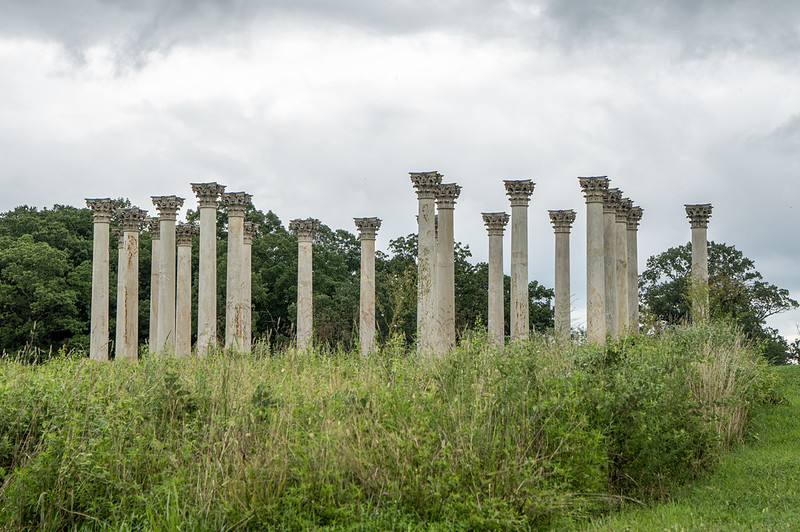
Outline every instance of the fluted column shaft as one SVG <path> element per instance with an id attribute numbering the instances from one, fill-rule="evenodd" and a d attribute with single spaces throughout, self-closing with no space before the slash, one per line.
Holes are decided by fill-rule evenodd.
<path id="1" fill-rule="evenodd" d="M 488 337 L 490 345 L 497 346 L 504 346 L 505 332 L 504 307 L 504 297 L 503 246 L 504 229 L 510 218 L 508 214 L 503 212 L 481 213 L 487 229 L 489 242 L 488 267 Z"/>
<path id="2" fill-rule="evenodd" d="M 304 350 L 310 348 L 312 344 L 313 332 L 313 242 L 314 233 L 318 230 L 320 224 L 319 220 L 310 218 L 303 220 L 291 220 L 289 229 L 297 235 L 298 241 L 298 279 L 297 312 L 297 349 Z"/>
<path id="3" fill-rule="evenodd" d="M 513 181 L 505 180 L 504 183 L 511 207 L 511 276 L 510 299 L 510 333 L 512 340 L 527 340 L 530 336 L 528 273 L 528 206 L 535 184 L 528 180 L 517 180 Z"/>
<path id="4" fill-rule="evenodd" d="M 90 339 L 90 360 L 108 360 L 109 328 L 109 238 L 112 203 L 108 197 L 103 199 L 86 199 L 87 205 L 93 212 L 93 246 L 92 279 L 91 324 Z"/>
<path id="5" fill-rule="evenodd" d="M 608 189 L 605 193 L 603 214 L 604 232 L 603 236 L 604 248 L 604 279 L 606 326 L 607 332 L 614 337 L 618 337 L 617 320 L 618 301 L 617 294 L 617 278 L 616 213 L 621 196 L 621 192 L 617 189 Z"/>
<path id="6" fill-rule="evenodd" d="M 570 287 L 570 231 L 576 216 L 575 210 L 560 210 L 556 211 L 550 210 L 549 215 L 555 231 L 555 261 L 554 290 L 555 294 L 554 311 L 554 328 L 556 335 L 565 338 L 569 338 L 571 330 Z"/>
<path id="7" fill-rule="evenodd" d="M 586 198 L 587 212 L 587 252 L 586 256 L 587 264 L 587 340 L 592 343 L 604 344 L 606 337 L 605 284 L 604 217 L 603 211 L 604 195 L 608 185 L 608 179 L 604 176 L 596 177 L 580 177 L 579 182 Z"/>
<path id="8" fill-rule="evenodd" d="M 228 349 L 242 350 L 244 343 L 245 326 L 244 291 L 242 271 L 244 267 L 244 217 L 246 208 L 250 205 L 251 195 L 241 192 L 222 194 L 222 200 L 228 215 L 228 240 L 226 286 L 226 315 L 225 344 Z"/>
<path id="9" fill-rule="evenodd" d="M 621 337 L 630 331 L 629 308 L 629 297 L 628 292 L 629 288 L 627 222 L 628 213 L 632 207 L 631 200 L 624 198 L 620 201 L 616 215 L 615 232 L 617 265 L 616 266 L 617 307 L 616 314 L 616 336 Z"/>
<path id="10" fill-rule="evenodd" d="M 638 225 L 643 215 L 643 211 L 639 206 L 634 206 L 629 211 L 627 223 L 628 274 L 628 307 L 630 328 L 632 332 L 639 332 L 640 323 L 639 310 L 638 283 Z"/>
<path id="11" fill-rule="evenodd" d="M 136 207 L 131 207 L 118 210 L 123 241 L 123 248 L 119 258 L 119 272 L 122 277 L 121 292 L 118 296 L 122 298 L 123 324 L 120 342 L 116 352 L 116 360 L 138 361 L 139 332 L 138 321 L 139 282 L 139 234 L 142 222 L 146 219 L 146 212 Z"/>
<path id="12" fill-rule="evenodd" d="M 252 343 L 252 248 L 253 238 L 258 231 L 259 225 L 251 222 L 245 222 L 244 227 L 244 246 L 242 275 L 243 297 L 244 298 L 243 307 L 244 314 L 243 319 L 244 328 L 242 342 L 242 352 L 247 353 L 251 353 Z"/>
<path id="13" fill-rule="evenodd" d="M 455 297 L 454 274 L 454 222 L 453 217 L 456 200 L 460 194 L 461 187 L 455 184 L 441 184 L 437 190 L 436 204 L 438 213 L 439 225 L 436 252 L 436 264 L 437 278 L 436 287 L 438 314 L 438 331 L 437 352 L 442 353 L 450 351 L 455 347 Z"/>
<path id="14" fill-rule="evenodd" d="M 217 225 L 216 218 L 218 197 L 225 191 L 225 186 L 213 183 L 192 183 L 192 189 L 198 200 L 198 206 L 200 217 L 198 280 L 198 294 L 197 335 L 196 352 L 200 355 L 206 354 L 217 342 Z"/>
<path id="15" fill-rule="evenodd" d="M 175 332 L 176 314 L 176 232 L 175 224 L 178 210 L 182 206 L 184 199 L 173 196 L 159 196 L 151 198 L 159 213 L 160 237 L 161 251 L 159 277 L 158 313 L 158 323 L 157 327 L 158 339 L 156 349 L 169 353 L 174 353 L 176 344 Z"/>
<path id="16" fill-rule="evenodd" d="M 699 323 L 706 321 L 709 315 L 708 262 L 708 252 L 707 229 L 712 210 L 711 204 L 696 204 L 694 205 L 685 205 L 687 216 L 691 220 L 692 246 L 691 300 L 692 306 L 691 312 L 693 323 Z"/>
<path id="17" fill-rule="evenodd" d="M 374 348 L 376 325 L 375 294 L 375 240 L 377 232 L 381 224 L 381 219 L 374 218 L 355 218 L 354 221 L 359 233 L 361 249 L 360 296 L 359 331 L 360 354 L 366 357 Z"/>
<path id="18" fill-rule="evenodd" d="M 441 183 L 442 177 L 438 172 L 410 173 L 411 180 L 416 190 L 418 199 L 418 253 L 417 262 L 418 270 L 417 283 L 417 347 L 418 351 L 429 354 L 435 351 L 437 315 L 436 306 L 435 278 L 436 272 L 434 266 L 436 247 L 435 218 L 435 198 L 438 187 Z"/>
<path id="19" fill-rule="evenodd" d="M 177 261 L 176 302 L 176 323 L 175 328 L 176 334 L 176 355 L 191 355 L 191 329 L 192 307 L 192 240 L 197 231 L 197 227 L 186 224 L 181 224 L 176 229 Z"/>
<path id="20" fill-rule="evenodd" d="M 147 219 L 147 226 L 151 236 L 151 273 L 149 327 L 148 344 L 151 351 L 156 350 L 157 341 L 158 337 L 157 333 L 158 323 L 158 297 L 161 247 L 160 240 L 160 223 L 158 217 L 151 217 Z"/>

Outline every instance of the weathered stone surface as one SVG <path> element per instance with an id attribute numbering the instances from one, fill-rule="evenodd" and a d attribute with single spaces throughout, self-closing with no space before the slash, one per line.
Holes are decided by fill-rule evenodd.
<path id="1" fill-rule="evenodd" d="M 159 213 L 160 239 L 160 256 L 158 308 L 157 342 L 154 348 L 160 351 L 171 353 L 175 352 L 176 269 L 175 223 L 178 211 L 183 204 L 185 199 L 172 195 L 170 196 L 156 196 L 150 197 Z"/>
<path id="2" fill-rule="evenodd" d="M 381 220 L 375 216 L 368 218 L 354 218 L 354 222 L 358 230 L 361 244 L 360 300 L 359 325 L 359 333 L 360 351 L 362 356 L 367 356 L 374 348 L 376 325 L 375 296 L 375 241 L 377 232 L 381 225 Z"/>
<path id="3" fill-rule="evenodd" d="M 118 296 L 122 301 L 121 305 L 122 323 L 116 351 L 116 360 L 138 361 L 139 328 L 138 324 L 139 276 L 139 234 L 147 212 L 136 207 L 132 207 L 117 210 L 123 242 L 123 246 L 118 259 L 119 273 L 122 279 Z"/>
<path id="4" fill-rule="evenodd" d="M 493 212 L 491 213 L 481 213 L 486 226 L 489 240 L 488 289 L 488 337 L 491 345 L 503 346 L 505 338 L 504 303 L 503 270 L 503 237 L 505 228 L 510 218 L 506 212 Z"/>
<path id="5" fill-rule="evenodd" d="M 643 209 L 637 206 L 633 206 L 628 213 L 627 226 L 628 284 L 628 308 L 630 328 L 632 332 L 639 332 L 639 309 L 638 286 L 638 226 L 643 214 Z"/>
<path id="6" fill-rule="evenodd" d="M 587 341 L 601 345 L 605 343 L 606 335 L 604 243 L 604 229 L 603 208 L 605 192 L 608 188 L 609 179 L 605 176 L 579 177 L 579 182 L 585 196 L 587 209 Z"/>
<path id="7" fill-rule="evenodd" d="M 216 253 L 217 233 L 216 213 L 219 198 L 224 192 L 226 187 L 215 182 L 208 183 L 194 183 L 190 185 L 198 200 L 200 219 L 198 289 L 198 325 L 196 351 L 201 356 L 206 354 L 217 344 L 217 257 Z"/>
<path id="8" fill-rule="evenodd" d="M 242 351 L 250 354 L 252 346 L 252 245 L 254 236 L 258 234 L 259 228 L 259 224 L 248 222 L 244 222 L 244 236 L 243 240 L 244 248 L 242 276 L 243 294 L 244 301 L 243 305 L 244 315 L 243 319 L 244 329 L 242 341 Z"/>
<path id="9" fill-rule="evenodd" d="M 221 194 L 222 204 L 228 215 L 228 245 L 226 285 L 226 317 L 225 340 L 226 348 L 231 349 L 241 350 L 244 344 L 245 324 L 245 308 L 243 278 L 242 271 L 244 267 L 244 218 L 245 212 L 251 202 L 252 195 L 242 192 L 234 192 Z"/>
<path id="10" fill-rule="evenodd" d="M 148 344 L 151 351 L 156 349 L 157 342 L 158 310 L 158 302 L 159 280 L 161 247 L 160 242 L 160 222 L 158 217 L 149 217 L 146 221 L 146 225 L 151 237 L 151 276 L 150 309 Z"/>
<path id="11" fill-rule="evenodd" d="M 440 354 L 451 351 L 455 346 L 455 297 L 454 274 L 454 207 L 462 187 L 454 183 L 441 184 L 437 192 L 436 203 L 438 213 L 439 227 L 436 250 L 436 295 L 438 312 L 437 329 L 436 352 Z"/>
<path id="12" fill-rule="evenodd" d="M 116 240 L 118 245 L 118 261 L 117 282 L 116 313 L 116 331 L 114 347 L 117 357 L 122 343 L 122 339 L 125 320 L 125 312 L 122 295 L 123 291 L 124 273 L 124 261 L 119 260 L 123 257 L 124 243 L 124 239 L 121 227 L 117 226 L 110 229 L 111 233 Z"/>
<path id="13" fill-rule="evenodd" d="M 505 189 L 511 205 L 511 277 L 510 300 L 510 335 L 512 340 L 528 340 L 530 335 L 528 284 L 528 216 L 527 209 L 535 184 L 529 180 L 504 180 Z"/>
<path id="14" fill-rule="evenodd" d="M 555 234 L 555 263 L 554 290 L 555 294 L 554 309 L 555 313 L 554 320 L 555 333 L 563 338 L 569 338 L 571 330 L 570 285 L 570 246 L 569 237 L 571 229 L 576 217 L 575 210 L 550 210 L 549 215 Z"/>
<path id="15" fill-rule="evenodd" d="M 311 347 L 313 335 L 313 280 L 312 253 L 313 239 L 315 232 L 319 229 L 320 221 L 312 218 L 292 220 L 289 225 L 289 230 L 295 233 L 298 239 L 298 289 L 297 312 L 297 349 L 304 350 Z"/>
<path id="16" fill-rule="evenodd" d="M 176 354 L 188 356 L 191 352 L 192 280 L 192 247 L 194 236 L 199 233 L 198 227 L 188 224 L 181 224 L 176 227 L 177 262 L 176 301 L 176 344 L 175 348 Z"/>
<path id="17" fill-rule="evenodd" d="M 111 198 L 86 199 L 87 207 L 93 211 L 93 256 L 90 349 L 90 360 L 108 360 L 109 328 L 109 242 L 110 222 L 113 206 Z"/>
<path id="18" fill-rule="evenodd" d="M 687 204 L 685 207 L 687 216 L 691 221 L 692 243 L 692 291 L 691 295 L 692 307 L 691 313 L 693 323 L 700 323 L 708 320 L 709 304 L 708 281 L 708 250 L 707 233 L 708 223 L 711 216 L 712 204 Z"/>
<path id="19" fill-rule="evenodd" d="M 617 294 L 617 278 L 616 213 L 619 207 L 622 194 L 618 188 L 611 188 L 606 191 L 603 206 L 604 234 L 604 276 L 606 325 L 607 333 L 618 338 L 618 328 L 617 311 L 618 307 Z"/>

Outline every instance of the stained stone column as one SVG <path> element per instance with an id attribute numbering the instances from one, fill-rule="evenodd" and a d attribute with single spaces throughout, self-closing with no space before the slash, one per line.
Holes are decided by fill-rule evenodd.
<path id="1" fill-rule="evenodd" d="M 158 301 L 159 279 L 161 247 L 160 242 L 160 222 L 158 217 L 148 217 L 146 221 L 151 237 L 151 273 L 149 327 L 148 343 L 150 351 L 156 350 L 157 341 L 158 309 Z"/>
<path id="2" fill-rule="evenodd" d="M 209 183 L 195 183 L 191 184 L 193 191 L 197 196 L 200 218 L 199 259 L 198 284 L 198 312 L 196 352 L 200 355 L 206 354 L 210 346 L 214 346 L 217 342 L 217 225 L 216 218 L 218 197 L 225 191 L 225 186 L 213 182 Z"/>
<path id="3" fill-rule="evenodd" d="M 432 353 L 435 349 L 436 327 L 436 314 L 435 283 L 434 277 L 436 272 L 434 267 L 436 244 L 435 221 L 435 202 L 436 194 L 442 180 L 442 175 L 437 172 L 410 173 L 411 182 L 416 190 L 418 201 L 418 255 L 417 259 L 418 271 L 417 320 L 417 350 L 424 353 Z"/>
<path id="4" fill-rule="evenodd" d="M 300 351 L 311 347 L 313 332 L 313 279 L 312 256 L 312 246 L 314 234 L 319 228 L 319 220 L 310 218 L 291 220 L 289 230 L 295 233 L 298 239 L 298 285 L 297 308 L 297 346 Z"/>
<path id="5" fill-rule="evenodd" d="M 122 344 L 122 339 L 125 317 L 125 311 L 122 294 L 123 292 L 124 267 L 122 259 L 124 251 L 124 240 L 121 227 L 114 227 L 110 230 L 117 241 L 118 247 L 117 281 L 116 300 L 116 330 L 114 347 L 116 356 L 119 354 Z"/>
<path id="6" fill-rule="evenodd" d="M 606 334 L 604 242 L 604 219 L 603 209 L 605 192 L 608 188 L 608 179 L 605 175 L 594 177 L 582 177 L 578 178 L 586 200 L 587 210 L 587 339 L 590 343 L 605 344 Z"/>
<path id="7" fill-rule="evenodd" d="M 436 295 L 438 312 L 436 352 L 441 354 L 451 351 L 455 346 L 455 298 L 454 275 L 454 207 L 462 187 L 453 183 L 440 185 L 437 191 L 436 202 L 439 222 L 439 226 L 436 250 Z"/>
<path id="8" fill-rule="evenodd" d="M 243 192 L 222 193 L 222 201 L 228 215 L 228 240 L 226 286 L 226 317 L 225 340 L 226 348 L 241 350 L 244 344 L 245 318 L 242 270 L 244 266 L 244 217 L 246 209 L 250 205 L 252 196 Z"/>
<path id="9" fill-rule="evenodd" d="M 528 206 L 535 184 L 528 180 L 504 180 L 505 188 L 510 201 L 511 209 L 511 276 L 510 299 L 510 335 L 512 340 L 523 339 L 528 339 L 530 335 L 529 312 L 528 267 Z"/>
<path id="10" fill-rule="evenodd" d="M 712 204 L 685 205 L 687 216 L 690 220 L 692 233 L 692 266 L 691 313 L 693 323 L 700 323 L 708 320 L 709 308 L 708 265 L 708 254 L 707 229 L 712 210 Z"/>
<path id="11" fill-rule="evenodd" d="M 550 210 L 549 215 L 555 234 L 555 274 L 554 278 L 555 304 L 554 328 L 556 335 L 566 339 L 570 337 L 571 327 L 570 290 L 570 233 L 572 225 L 576 217 L 575 210 Z"/>
<path id="12" fill-rule="evenodd" d="M 618 206 L 615 225 L 616 255 L 617 262 L 616 267 L 616 300 L 617 304 L 616 317 L 616 337 L 622 337 L 631 330 L 628 307 L 629 303 L 629 284 L 628 263 L 627 220 L 629 212 L 632 207 L 632 201 L 627 198 L 622 198 Z"/>
<path id="13" fill-rule="evenodd" d="M 487 229 L 489 241 L 488 270 L 488 338 L 491 345 L 496 346 L 503 346 L 505 337 L 504 306 L 504 297 L 503 248 L 503 241 L 504 229 L 510 218 L 508 214 L 503 212 L 495 212 L 491 213 L 481 213 Z"/>
<path id="14" fill-rule="evenodd" d="M 362 356 L 366 356 L 373 350 L 376 326 L 375 295 L 375 241 L 377 232 L 381 225 L 381 220 L 375 217 L 370 218 L 355 218 L 354 221 L 359 233 L 361 245 L 360 307 L 359 332 L 360 351 Z"/>
<path id="15" fill-rule="evenodd" d="M 175 336 L 176 340 L 175 353 L 181 355 L 191 355 L 192 287 L 192 245 L 194 236 L 199 232 L 197 227 L 189 224 L 180 224 L 176 228 L 177 262 L 176 299 L 176 313 Z"/>
<path id="16" fill-rule="evenodd" d="M 135 207 L 131 207 L 117 210 L 124 243 L 122 252 L 119 257 L 119 272 L 122 277 L 121 292 L 117 298 L 122 298 L 123 320 L 122 333 L 116 351 L 116 360 L 138 360 L 139 335 L 138 321 L 139 283 L 139 235 L 142 224 L 146 217 L 146 211 Z"/>
<path id="17" fill-rule="evenodd" d="M 621 198 L 621 192 L 618 188 L 606 189 L 604 197 L 603 210 L 604 232 L 603 238 L 604 246 L 604 276 L 606 328 L 608 333 L 614 337 L 618 337 L 617 318 L 618 303 L 617 298 L 617 275 L 616 271 L 617 263 L 616 230 L 616 214 Z"/>
<path id="18" fill-rule="evenodd" d="M 90 360 L 108 360 L 109 326 L 109 243 L 110 221 L 112 209 L 112 201 L 108 198 L 86 200 L 88 208 L 93 211 L 93 254 L 92 277 L 91 327 L 90 338 Z"/>
<path id="19" fill-rule="evenodd" d="M 639 309 L 638 286 L 638 226 L 643 214 L 643 209 L 637 206 L 633 206 L 628 213 L 627 226 L 627 244 L 628 266 L 628 308 L 630 328 L 632 332 L 639 333 Z"/>
<path id="20" fill-rule="evenodd" d="M 242 352 L 247 353 L 251 353 L 252 339 L 252 245 L 254 236 L 258 233 L 259 224 L 245 221 L 243 242 L 244 246 L 242 276 L 244 320 L 243 318 L 244 331 L 242 340 Z"/>
<path id="21" fill-rule="evenodd" d="M 173 195 L 169 196 L 153 196 L 152 200 L 159 213 L 160 241 L 160 257 L 158 307 L 157 342 L 154 348 L 159 351 L 170 353 L 175 351 L 176 340 L 175 335 L 176 285 L 176 263 L 175 224 L 178 211 L 183 204 L 185 199 Z"/>

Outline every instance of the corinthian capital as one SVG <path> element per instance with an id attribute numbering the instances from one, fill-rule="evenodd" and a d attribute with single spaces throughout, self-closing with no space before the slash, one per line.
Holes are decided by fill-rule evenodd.
<path id="1" fill-rule="evenodd" d="M 605 190 L 603 200 L 603 210 L 604 214 L 615 214 L 619 207 L 622 197 L 622 191 L 617 188 L 610 188 Z"/>
<path id="2" fill-rule="evenodd" d="M 438 208 L 453 209 L 456 202 L 455 200 L 459 197 L 462 187 L 454 183 L 449 183 L 447 184 L 441 184 L 436 191 L 436 203 Z"/>
<path id="3" fill-rule="evenodd" d="M 686 213 L 691 222 L 691 229 L 700 228 L 707 228 L 709 220 L 711 216 L 712 209 L 712 205 L 710 204 L 689 204 L 685 205 Z"/>
<path id="4" fill-rule="evenodd" d="M 112 200 L 109 198 L 101 198 L 91 199 L 87 198 L 86 201 L 87 206 L 93 213 L 95 223 L 109 223 L 113 209 Z"/>
<path id="5" fill-rule="evenodd" d="M 298 238 L 310 239 L 313 238 L 315 232 L 319 229 L 320 221 L 312 218 L 308 218 L 306 219 L 299 219 L 291 220 L 289 226 L 289 230 L 297 235 Z"/>
<path id="6" fill-rule="evenodd" d="M 607 176 L 594 176 L 592 177 L 579 177 L 579 182 L 585 197 L 587 203 L 600 203 L 604 202 L 604 197 L 609 184 L 609 180 Z"/>
<path id="7" fill-rule="evenodd" d="M 193 241 L 193 237 L 199 233 L 199 229 L 197 226 L 189 224 L 180 224 L 176 226 L 176 246 L 191 246 Z"/>
<path id="8" fill-rule="evenodd" d="M 215 182 L 208 183 L 191 183 L 192 190 L 196 195 L 199 207 L 216 207 L 219 196 L 224 193 L 226 187 Z"/>
<path id="9" fill-rule="evenodd" d="M 150 234 L 152 240 L 160 240 L 160 221 L 158 217 L 148 217 L 145 221 L 146 227 Z"/>
<path id="10" fill-rule="evenodd" d="M 511 206 L 528 206 L 532 194 L 534 189 L 535 184 L 530 179 L 526 180 L 504 180 L 504 182 L 506 193 L 509 198 Z"/>
<path id="11" fill-rule="evenodd" d="M 490 213 L 481 213 L 489 236 L 502 236 L 504 233 L 504 229 L 510 218 L 508 214 L 504 212 L 492 212 Z"/>
<path id="12" fill-rule="evenodd" d="M 574 210 L 549 210 L 549 216 L 555 233 L 569 233 L 571 229 L 572 225 L 576 218 L 576 214 Z"/>
<path id="13" fill-rule="evenodd" d="M 242 192 L 233 192 L 231 193 L 222 193 L 221 196 L 223 206 L 229 216 L 238 216 L 243 217 L 247 208 L 251 203 L 252 195 Z"/>
<path id="14" fill-rule="evenodd" d="M 120 223 L 120 227 L 123 232 L 139 232 L 142 224 L 146 218 L 147 211 L 140 209 L 137 207 L 131 207 L 129 208 L 115 209 Z"/>
<path id="15" fill-rule="evenodd" d="M 633 202 L 628 198 L 622 198 L 619 203 L 618 208 L 616 211 L 616 223 L 627 223 L 628 216 L 630 211 L 633 207 Z"/>
<path id="16" fill-rule="evenodd" d="M 627 230 L 636 230 L 642 218 L 643 214 L 643 209 L 638 206 L 632 206 L 628 214 L 627 223 Z"/>
<path id="17" fill-rule="evenodd" d="M 442 179 L 443 176 L 436 171 L 429 172 L 410 172 L 410 178 L 419 199 L 435 199 L 439 185 L 441 185 Z"/>
<path id="18" fill-rule="evenodd" d="M 171 194 L 170 196 L 152 196 L 151 198 L 159 213 L 160 218 L 163 220 L 175 220 L 177 215 L 177 211 L 183 206 L 184 199 Z"/>
<path id="19" fill-rule="evenodd" d="M 258 232 L 259 228 L 259 224 L 251 222 L 244 222 L 243 231 L 243 243 L 246 245 L 252 245 L 253 238 Z"/>
<path id="20" fill-rule="evenodd" d="M 354 218 L 354 222 L 359 232 L 360 240 L 375 240 L 377 232 L 381 225 L 381 219 L 374 217 L 369 217 L 367 218 Z"/>

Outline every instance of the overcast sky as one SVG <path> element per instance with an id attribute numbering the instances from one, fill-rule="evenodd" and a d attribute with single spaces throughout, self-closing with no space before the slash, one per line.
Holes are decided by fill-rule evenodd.
<path id="1" fill-rule="evenodd" d="M 154 213 L 149 196 L 175 194 L 187 197 L 186 207 L 197 208 L 188 183 L 213 180 L 253 194 L 256 208 L 273 211 L 286 223 L 293 218 L 315 216 L 331 227 L 355 231 L 352 217 L 381 216 L 378 247 L 385 250 L 389 239 L 415 232 L 416 198 L 407 174 L 435 169 L 464 187 L 455 212 L 455 238 L 470 246 L 476 260 L 486 260 L 487 237 L 479 212 L 509 210 L 502 179 L 533 179 L 536 185 L 530 208 L 530 276 L 551 287 L 553 282 L 553 236 L 546 210 L 571 208 L 579 212 L 572 238 L 574 325 L 585 323 L 585 207 L 576 176 L 605 175 L 646 211 L 640 229 L 640 270 L 648 256 L 689 241 L 690 229 L 682 204 L 712 202 L 714 207 L 708 238 L 734 245 L 754 261 L 765 278 L 800 299 L 800 208 L 800 2 L 773 0 L 585 0 L 207 0 L 178 2 L 173 0 L 0 0 L 0 212 L 24 204 L 47 208 L 55 203 L 83 206 L 85 197 L 125 197 Z M 770 321 L 787 337 L 796 337 L 800 311 Z"/>

